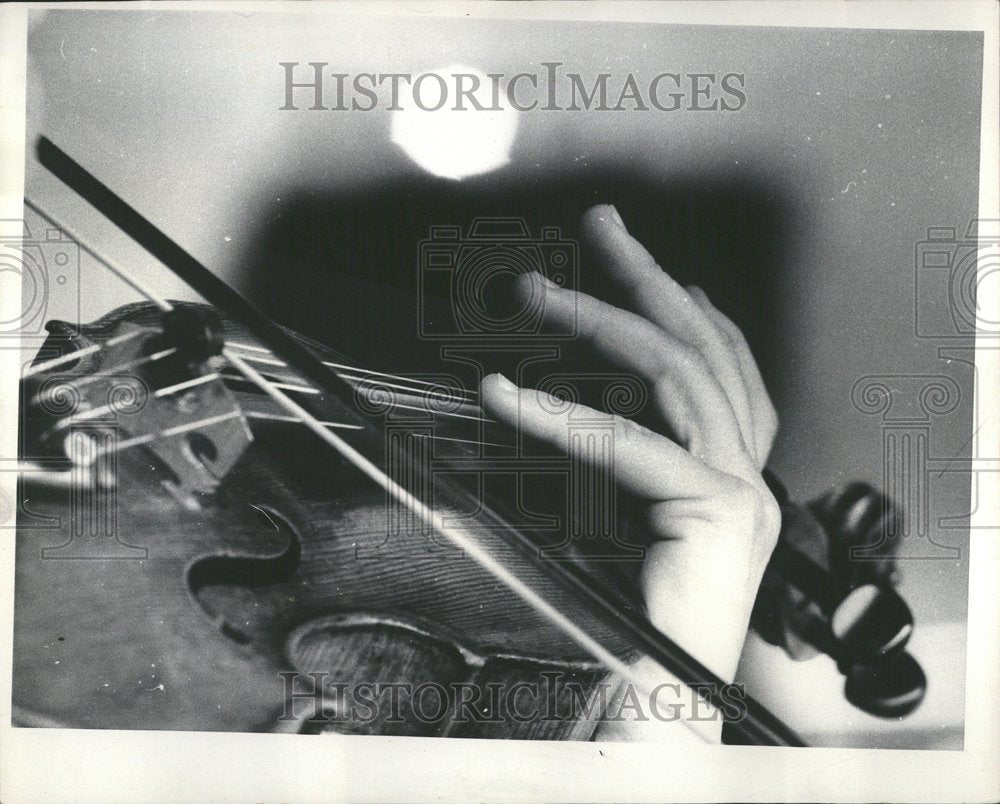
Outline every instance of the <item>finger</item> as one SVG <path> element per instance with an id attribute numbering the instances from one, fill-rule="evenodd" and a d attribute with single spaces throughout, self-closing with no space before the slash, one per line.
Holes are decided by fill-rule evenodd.
<path id="1" fill-rule="evenodd" d="M 609 464 L 616 484 L 628 493 L 650 500 L 681 498 L 705 499 L 719 488 L 720 474 L 665 437 L 624 418 L 602 413 L 578 404 L 573 404 L 534 389 L 520 389 L 500 374 L 486 376 L 480 385 L 480 401 L 486 413 L 506 425 L 576 457 L 595 463 Z M 606 434 L 612 439 L 610 449 L 596 450 L 586 448 L 587 434 Z"/>
<path id="2" fill-rule="evenodd" d="M 778 427 L 778 418 L 758 367 L 744 335 L 734 323 L 713 305 L 702 289 L 696 286 L 689 286 L 688 290 L 694 300 L 717 328 L 736 358 L 747 394 L 750 412 L 753 422 L 753 437 L 758 467 L 762 469 L 766 464 Z"/>
<path id="3" fill-rule="evenodd" d="M 688 293 L 661 268 L 645 248 L 629 234 L 616 210 L 610 206 L 598 206 L 586 211 L 581 222 L 581 233 L 616 287 L 626 308 L 648 319 L 676 338 L 690 343 L 701 352 L 726 394 L 748 447 L 752 449 L 752 420 L 747 396 L 737 362 L 699 306 L 693 302 Z"/>
<path id="4" fill-rule="evenodd" d="M 724 391 L 699 351 L 636 314 L 620 309 L 582 293 L 561 289 L 535 273 L 519 277 L 517 292 L 525 298 L 543 298 L 542 318 L 547 327 L 575 334 L 575 339 L 618 367 L 639 377 L 649 390 L 659 415 L 682 446 L 698 458 L 723 471 L 738 471 L 742 476 L 758 474 L 748 453 L 740 429 Z"/>

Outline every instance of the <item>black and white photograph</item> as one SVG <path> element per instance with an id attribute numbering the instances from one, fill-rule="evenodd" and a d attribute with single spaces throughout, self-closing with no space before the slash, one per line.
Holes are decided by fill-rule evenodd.
<path id="1" fill-rule="evenodd" d="M 2 670 L 3 801 L 649 800 L 990 801 L 1000 795 L 997 717 L 1000 427 L 995 396 L 1000 354 L 996 2 L 159 3 L 12 4 L 0 12 L 4 49 L 0 255 Z"/>

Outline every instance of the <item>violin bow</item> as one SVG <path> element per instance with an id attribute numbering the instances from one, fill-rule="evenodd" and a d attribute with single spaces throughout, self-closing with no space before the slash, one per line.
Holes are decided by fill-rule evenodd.
<path id="1" fill-rule="evenodd" d="M 118 228 L 223 313 L 242 325 L 318 388 L 340 400 L 349 399 L 353 389 L 289 333 L 201 263 L 47 137 L 40 137 L 36 145 L 39 162 Z M 433 509 L 393 480 L 359 449 L 322 425 L 310 410 L 281 392 L 229 348 L 222 353 L 245 376 L 392 496 L 552 621 L 606 667 L 642 689 L 647 685 L 626 663 L 484 549 L 471 536 L 446 523 Z M 489 532 L 500 532 L 549 579 L 572 593 L 579 601 L 626 640 L 722 712 L 726 704 L 720 693 L 727 684 L 652 624 L 644 615 L 623 609 L 619 600 L 575 563 L 542 560 L 530 539 L 488 508 L 483 513 L 490 522 Z M 804 746 L 800 737 L 771 712 L 750 696 L 745 696 L 745 714 L 728 725 L 745 743 L 760 745 Z M 172 306 L 122 269 L 99 257 L 108 268 L 167 312 Z M 24 203 L 51 220 L 55 220 L 27 198 Z M 368 427 L 361 433 L 370 439 L 374 431 Z M 684 719 L 686 725 L 704 738 L 703 734 Z"/>

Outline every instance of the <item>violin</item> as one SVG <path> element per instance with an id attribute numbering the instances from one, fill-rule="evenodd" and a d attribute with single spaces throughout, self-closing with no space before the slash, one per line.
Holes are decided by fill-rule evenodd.
<path id="1" fill-rule="evenodd" d="M 647 655 L 728 716 L 726 742 L 801 745 L 801 738 L 748 696 L 740 696 L 647 621 L 623 543 L 619 561 L 593 561 L 589 546 L 548 525 L 526 522 L 505 477 L 489 477 L 482 465 L 518 465 L 521 445 L 483 416 L 472 393 L 450 382 L 388 375 L 359 367 L 346 356 L 272 322 L 50 142 L 39 142 L 40 161 L 194 287 L 210 304 L 168 302 L 147 291 L 149 301 L 121 308 L 82 328 L 49 321 L 49 337 L 21 381 L 22 473 L 16 559 L 13 696 L 15 717 L 22 725 L 560 739 L 589 739 L 602 712 L 611 674 L 627 679 L 635 658 Z M 851 702 L 870 712 L 892 718 L 912 710 L 922 699 L 927 680 L 905 649 L 914 622 L 893 586 L 893 556 L 857 565 L 843 559 L 851 549 L 871 544 L 891 509 L 876 491 L 856 483 L 804 507 L 791 504 L 775 478 L 768 478 L 783 511 L 783 530 L 755 606 L 752 626 L 798 659 L 822 650 L 837 659 Z"/>
<path id="2" fill-rule="evenodd" d="M 544 668 L 590 684 L 599 672 L 592 658 L 470 559 L 408 522 L 391 523 L 383 492 L 334 452 L 315 446 L 312 435 L 210 352 L 210 344 L 173 341 L 176 329 L 223 341 L 283 386 L 311 390 L 282 367 L 241 326 L 215 321 L 209 308 L 177 304 L 158 329 L 159 309 L 147 304 L 121 309 L 68 337 L 59 324 L 51 324 L 52 340 L 67 338 L 79 361 L 31 374 L 24 380 L 26 428 L 36 455 L 68 455 L 66 472 L 87 476 L 72 492 L 90 499 L 67 518 L 66 489 L 25 477 L 24 495 L 36 520 L 62 519 L 59 529 L 22 529 L 17 551 L 16 698 L 28 711 L 56 709 L 67 722 L 83 727 L 257 730 L 277 722 L 285 708 L 286 673 L 326 673 L 337 682 L 471 684 L 478 688 L 509 678 L 530 678 Z M 561 606 L 573 608 L 560 589 L 520 562 L 522 577 Z M 374 719 L 363 726 L 370 733 L 426 733 L 421 723 L 387 725 Z M 621 652 L 624 644 L 582 609 L 575 615 Z M 437 447 L 455 458 L 477 446 L 439 436 Z M 380 383 L 357 384 L 368 405 L 377 404 Z M 309 344 L 325 360 L 339 363 L 340 356 Z M 409 438 L 419 429 L 411 418 Z"/>

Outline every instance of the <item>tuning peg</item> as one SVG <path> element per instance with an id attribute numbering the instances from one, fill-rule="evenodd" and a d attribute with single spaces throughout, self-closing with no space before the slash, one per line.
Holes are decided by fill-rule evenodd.
<path id="1" fill-rule="evenodd" d="M 893 589 L 881 584 L 866 584 L 851 590 L 837 602 L 829 576 L 820 568 L 793 548 L 779 544 L 776 561 L 772 558 L 772 567 L 814 601 L 829 619 L 817 617 L 804 620 L 801 624 L 800 636 L 835 660 L 840 671 L 846 677 L 845 696 L 856 707 L 877 717 L 890 718 L 902 717 L 913 711 L 923 700 L 927 684 L 926 676 L 917 661 L 904 650 L 913 629 L 913 617 L 906 603 Z"/>
<path id="2" fill-rule="evenodd" d="M 912 629 L 912 618 L 904 603 L 890 590 L 876 588 L 860 587 L 845 599 L 845 610 L 836 612 L 829 623 L 817 618 L 808 622 L 802 632 L 803 638 L 835 660 L 838 669 L 845 677 L 845 697 L 856 707 L 877 717 L 900 718 L 912 712 L 923 700 L 927 684 L 926 676 L 918 663 L 903 647 Z"/>
<path id="3" fill-rule="evenodd" d="M 927 685 L 927 679 L 921 667 L 909 653 L 900 651 L 879 662 L 870 665 L 858 664 L 851 667 L 846 675 L 845 696 L 854 706 L 874 716 L 885 718 L 900 718 L 909 714 L 917 708 L 925 696 Z"/>
<path id="4" fill-rule="evenodd" d="M 849 591 L 830 616 L 830 630 L 845 656 L 853 662 L 864 662 L 876 660 L 899 651 L 906 645 L 913 630 L 913 619 L 911 611 L 903 599 L 892 589 L 883 585 L 866 584 Z"/>
<path id="5" fill-rule="evenodd" d="M 913 617 L 907 604 L 893 589 L 883 584 L 866 584 L 845 592 L 825 570 L 794 548 L 780 541 L 775 549 L 767 570 L 780 575 L 785 582 L 798 589 L 817 605 L 829 624 L 830 633 L 839 646 L 839 650 L 850 663 L 872 661 L 901 649 L 905 646 L 913 630 Z"/>

